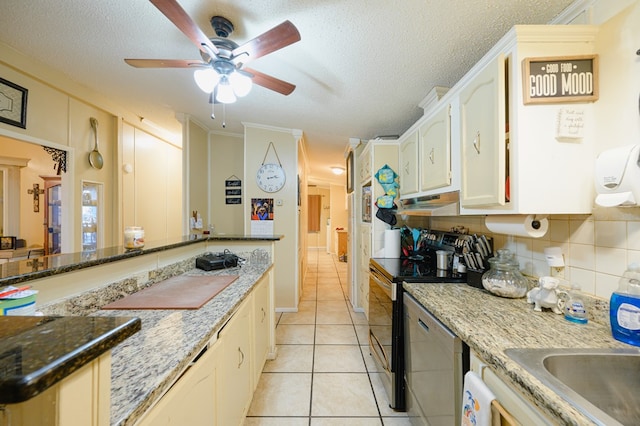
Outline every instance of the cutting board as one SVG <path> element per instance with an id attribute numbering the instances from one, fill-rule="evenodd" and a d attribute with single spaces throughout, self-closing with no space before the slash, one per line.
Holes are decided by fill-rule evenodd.
<path id="1" fill-rule="evenodd" d="M 238 278 L 238 276 L 177 276 L 155 284 L 150 287 L 103 306 L 102 309 L 198 309 Z"/>

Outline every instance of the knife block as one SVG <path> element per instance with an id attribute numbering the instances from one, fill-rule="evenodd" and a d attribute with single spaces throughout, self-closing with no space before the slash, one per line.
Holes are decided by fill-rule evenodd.
<path id="1" fill-rule="evenodd" d="M 487 269 L 479 270 L 475 269 L 467 268 L 467 284 L 475 288 L 484 289 L 482 282 L 482 278 L 483 274 L 487 271 Z"/>

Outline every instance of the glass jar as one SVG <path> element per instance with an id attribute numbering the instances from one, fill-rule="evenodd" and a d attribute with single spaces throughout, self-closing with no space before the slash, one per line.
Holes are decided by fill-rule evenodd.
<path id="1" fill-rule="evenodd" d="M 131 226 L 125 227 L 124 234 L 124 245 L 125 249 L 139 249 L 144 247 L 144 228 L 137 226 Z"/>
<path id="2" fill-rule="evenodd" d="M 483 288 L 496 295 L 509 298 L 520 298 L 525 296 L 528 290 L 528 280 L 519 272 L 519 263 L 516 258 L 512 255 L 508 249 L 502 249 L 497 251 L 497 256 L 488 259 L 490 266 L 490 270 L 484 273 L 482 277 Z"/>

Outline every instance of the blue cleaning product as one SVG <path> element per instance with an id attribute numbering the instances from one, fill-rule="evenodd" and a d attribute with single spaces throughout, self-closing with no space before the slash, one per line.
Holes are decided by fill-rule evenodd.
<path id="1" fill-rule="evenodd" d="M 588 322 L 588 318 L 585 304 L 583 299 L 580 294 L 580 288 L 578 284 L 574 284 L 571 291 L 569 293 L 569 299 L 565 306 L 564 318 L 570 321 L 581 324 L 585 324 Z"/>
<path id="2" fill-rule="evenodd" d="M 628 268 L 620 279 L 618 291 L 612 293 L 610 301 L 610 319 L 613 337 L 617 340 L 636 346 L 640 346 L 640 265 L 633 263 Z"/>

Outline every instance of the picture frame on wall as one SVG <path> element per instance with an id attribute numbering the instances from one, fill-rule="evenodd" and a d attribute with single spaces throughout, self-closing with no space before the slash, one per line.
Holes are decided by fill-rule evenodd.
<path id="1" fill-rule="evenodd" d="M 354 157 L 353 150 L 350 150 L 346 160 L 346 191 L 348 194 L 353 192 L 354 188 L 354 179 L 353 175 L 354 161 Z"/>
<path id="2" fill-rule="evenodd" d="M 26 128 L 27 97 L 28 93 L 27 89 L 2 78 L 0 78 L 0 122 L 22 128 Z"/>

